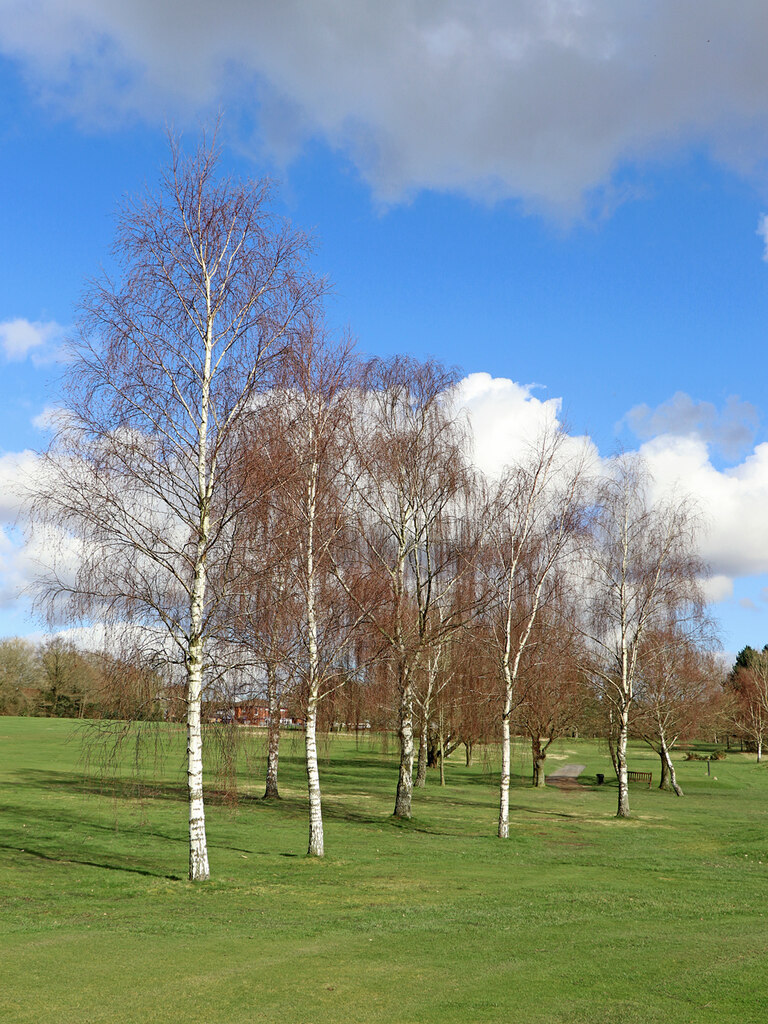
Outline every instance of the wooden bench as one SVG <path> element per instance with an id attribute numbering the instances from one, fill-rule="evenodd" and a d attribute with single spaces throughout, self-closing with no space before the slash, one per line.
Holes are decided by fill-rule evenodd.
<path id="1" fill-rule="evenodd" d="M 647 783 L 649 789 L 651 788 L 652 782 L 652 772 L 631 771 L 627 770 L 627 778 L 628 782 L 638 782 Z"/>

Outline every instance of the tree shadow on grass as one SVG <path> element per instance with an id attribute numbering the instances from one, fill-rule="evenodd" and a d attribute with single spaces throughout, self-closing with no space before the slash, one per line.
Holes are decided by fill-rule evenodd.
<path id="1" fill-rule="evenodd" d="M 500 771 L 489 771 L 488 772 L 468 774 L 460 777 L 459 785 L 468 786 L 490 788 L 498 791 L 500 784 Z M 518 773 L 512 772 L 510 776 L 510 789 L 534 789 L 531 772 L 522 772 Z"/>
<path id="2" fill-rule="evenodd" d="M 348 759 L 331 756 L 324 760 L 322 756 L 318 758 L 321 770 L 340 776 L 346 776 L 357 777 L 361 771 L 375 776 L 390 777 L 393 771 L 397 773 L 398 765 L 394 762 L 385 762 L 379 757 L 356 755 L 352 755 Z M 304 764 L 304 758 L 297 758 L 297 762 L 303 770 Z"/>
<path id="3" fill-rule="evenodd" d="M 37 770 L 19 772 L 19 787 L 38 790 L 65 790 L 69 793 L 107 798 L 113 800 L 148 801 L 166 801 L 186 804 L 188 797 L 186 784 L 162 779 L 140 779 L 129 776 L 107 777 L 79 772 L 61 772 Z M 263 804 L 264 798 L 250 794 L 239 794 L 234 802 L 227 791 L 217 788 L 215 784 L 209 784 L 205 790 L 205 800 L 207 806 L 220 806 L 244 804 Z"/>
<path id="4" fill-rule="evenodd" d="M 417 800 L 415 818 L 408 820 L 397 819 L 386 811 L 354 806 L 355 793 L 338 798 L 331 794 L 324 799 L 324 816 L 328 822 L 343 822 L 356 825 L 382 827 L 450 838 L 482 838 L 494 834 L 492 829 L 478 831 L 470 822 L 445 823 L 445 810 L 490 812 L 492 805 L 488 800 L 464 799 L 458 792 L 455 799 L 445 790 L 430 786 L 424 795 L 429 797 L 422 808 L 427 814 L 420 814 Z M 186 786 L 166 780 L 149 780 L 138 785 L 134 778 L 105 779 L 95 774 L 34 770 L 19 773 L 21 788 L 107 797 L 116 800 L 126 799 L 149 806 L 156 801 L 186 803 Z M 54 813 L 38 806 L 34 810 L 35 817 L 51 822 L 51 832 L 79 826 L 108 833 L 119 831 L 123 834 L 186 845 L 188 838 L 185 831 L 169 834 L 147 824 L 119 823 L 116 811 L 113 823 L 84 822 L 82 813 L 59 806 Z M 267 815 L 280 822 L 297 823 L 306 820 L 307 802 L 304 796 L 284 796 L 279 802 L 265 801 L 257 795 L 243 795 L 238 798 L 237 805 L 239 809 Z M 177 880 L 182 876 L 79 858 L 75 849 L 69 857 L 64 848 L 58 857 L 23 848 L 31 855 L 54 861 L 76 863 L 118 871 L 123 870 Z M 571 819 L 575 814 L 546 807 L 515 804 L 509 808 L 513 815 Z M 220 835 L 221 821 L 210 829 L 211 847 L 256 856 L 269 852 L 235 845 Z M 205 795 L 209 805 L 226 802 L 209 789 Z M 368 799 L 373 795 L 380 809 L 383 794 L 364 791 L 359 795 Z M 493 782 L 485 775 L 475 779 L 487 788 Z M 375 768 L 382 765 L 373 759 L 361 758 Z M 461 779 L 461 787 L 476 780 L 471 777 Z M 18 804 L 12 812 L 19 813 Z"/>
<path id="5" fill-rule="evenodd" d="M 11 844 L 0 843 L 0 850 L 5 850 L 25 855 L 49 862 L 65 865 L 73 864 L 120 872 L 126 872 L 144 876 L 162 878 L 175 881 L 183 881 L 183 876 L 122 864 L 117 864 L 62 855 L 54 855 L 38 850 L 31 849 L 27 846 L 22 847 Z"/>
<path id="6" fill-rule="evenodd" d="M 106 797 L 130 799 L 143 798 L 186 802 L 187 798 L 186 786 L 166 780 L 139 780 L 127 776 L 107 777 L 79 772 L 59 772 L 36 769 L 18 773 L 21 779 L 21 788 L 61 790 L 65 789 L 69 792 Z"/>
<path id="7" fill-rule="evenodd" d="M 60 806 L 54 810 L 44 807 L 35 807 L 33 812 L 36 824 L 45 826 L 48 836 L 57 836 L 61 847 L 60 855 L 48 859 L 87 864 L 91 862 L 79 859 L 77 847 L 82 830 L 105 837 L 113 837 L 118 834 L 128 841 L 132 837 L 142 841 L 150 839 L 187 847 L 189 839 L 181 819 L 178 833 L 169 833 L 143 823 L 119 821 L 117 814 L 112 821 L 105 822 L 86 818 L 74 807 L 68 810 Z M 216 828 L 209 828 L 209 844 L 220 850 L 249 855 L 255 855 L 258 851 L 231 843 L 217 836 L 212 842 L 210 832 L 216 832 Z M 12 815 L 18 816 L 21 810 L 18 805 L 0 805 L 0 814 L 7 819 Z M 24 842 L 18 846 L 9 845 L 4 848 L 33 852 Z M 117 870 L 123 870 L 119 865 L 95 864 Z M 72 856 L 68 855 L 67 848 L 72 850 Z M 72 829 L 71 836 L 67 834 Z"/>

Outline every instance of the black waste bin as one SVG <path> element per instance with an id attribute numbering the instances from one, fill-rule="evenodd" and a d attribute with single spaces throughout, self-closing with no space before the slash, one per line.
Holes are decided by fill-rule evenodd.
<path id="1" fill-rule="evenodd" d="M 604 784 L 605 776 L 603 773 L 597 773 L 596 776 L 596 780 L 598 785 L 602 785 Z"/>

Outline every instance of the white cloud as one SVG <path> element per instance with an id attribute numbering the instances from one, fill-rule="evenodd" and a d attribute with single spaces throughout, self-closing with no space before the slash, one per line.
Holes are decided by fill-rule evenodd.
<path id="1" fill-rule="evenodd" d="M 722 574 L 709 576 L 703 583 L 703 588 L 705 596 L 707 600 L 715 603 L 727 600 L 733 597 L 734 591 L 734 584 L 732 579 Z"/>
<path id="2" fill-rule="evenodd" d="M 457 390 L 457 402 L 466 412 L 472 430 L 473 450 L 473 462 L 489 476 L 498 476 L 505 467 L 519 461 L 527 451 L 534 447 L 543 432 L 564 427 L 560 419 L 562 402 L 560 398 L 540 399 L 532 393 L 538 385 L 523 385 L 506 378 L 495 378 L 483 371 L 469 375 L 461 380 Z M 589 450 L 586 455 L 597 457 L 597 452 L 589 437 L 569 437 L 567 454 L 577 457 L 583 454 L 585 445 Z"/>
<path id="3" fill-rule="evenodd" d="M 714 572 L 731 578 L 768 573 L 768 517 L 764 514 L 768 503 L 768 444 L 761 444 L 740 464 L 724 470 L 717 470 L 710 460 L 707 445 L 701 439 L 663 435 L 642 445 L 640 450 L 647 459 L 657 491 L 664 493 L 690 494 L 698 504 L 706 524 L 702 539 L 702 552 Z"/>
<path id="4" fill-rule="evenodd" d="M 81 548 L 80 543 L 51 527 L 38 529 L 31 538 L 25 537 L 26 515 L 25 511 L 30 488 L 41 481 L 41 475 L 44 471 L 40 458 L 29 450 L 0 456 L 0 608 L 13 608 L 23 599 L 29 598 L 31 584 L 39 577 L 42 569 L 49 568 L 55 558 L 60 578 L 73 580 L 80 560 Z"/>
<path id="5" fill-rule="evenodd" d="M 768 215 L 764 213 L 760 215 L 758 222 L 757 234 L 762 238 L 764 246 L 763 259 L 764 261 L 768 261 Z"/>
<path id="6" fill-rule="evenodd" d="M 768 573 L 768 443 L 757 445 L 744 460 L 726 470 L 714 467 L 708 444 L 701 436 L 664 433 L 645 442 L 639 449 L 648 461 L 656 494 L 690 494 L 699 507 L 707 527 L 702 536 L 702 553 L 714 573 L 706 583 L 707 594 L 713 602 L 734 601 L 734 579 Z M 475 462 L 491 476 L 522 455 L 543 429 L 558 426 L 562 407 L 560 398 L 538 398 L 531 387 L 484 373 L 476 373 L 462 379 L 457 390 L 457 401 L 466 411 L 475 435 Z M 0 605 L 14 600 L 56 549 L 63 571 L 74 572 L 78 552 L 59 537 L 37 537 L 33 544 L 25 545 L 18 529 L 13 526 L 22 508 L 23 483 L 40 471 L 35 453 L 25 452 L 0 456 L 0 523 L 8 524 L 0 537 Z M 580 449 L 592 443 L 586 438 L 572 437 L 570 444 Z M 670 423 L 671 414 L 658 422 Z M 760 599 L 768 600 L 768 587 Z"/>
<path id="7" fill-rule="evenodd" d="M 44 407 L 40 413 L 31 419 L 31 424 L 38 430 L 45 432 L 53 430 L 56 426 L 62 422 L 62 418 L 66 415 L 62 409 L 57 406 L 49 405 Z"/>
<path id="8" fill-rule="evenodd" d="M 736 396 L 730 396 L 722 410 L 718 411 L 714 404 L 704 401 L 696 401 L 684 392 L 678 391 L 670 399 L 653 409 L 646 404 L 635 406 L 622 418 L 639 439 L 646 440 L 662 434 L 697 437 L 716 447 L 728 458 L 736 458 L 754 439 L 759 420 L 758 410 L 751 403 L 741 400 Z"/>
<path id="9" fill-rule="evenodd" d="M 720 159 L 745 172 L 753 172 L 766 155 L 768 10 L 763 0 L 685 0 L 648 7 L 647 0 L 423 0 L 311 0 L 220 0 L 214 19 L 201 0 L 0 0 L 0 50 L 20 63 L 30 84 L 44 99 L 90 119 L 201 113 L 221 106 L 253 112 L 273 154 L 290 158 L 307 138 L 320 137 L 351 155 L 381 197 L 392 199 L 418 188 L 459 190 L 574 208 L 596 186 L 620 194 L 620 168 L 635 160 L 658 156 L 680 145 L 704 143 Z"/>
<path id="10" fill-rule="evenodd" d="M 23 563 L 24 554 L 23 547 L 9 535 L 9 531 L 0 526 L 0 609 L 11 608 L 17 604 L 27 584 Z"/>
<path id="11" fill-rule="evenodd" d="M 768 443 L 757 445 L 744 460 L 729 468 L 719 470 L 710 459 L 710 446 L 718 435 L 732 436 L 725 414 L 713 414 L 709 429 L 710 444 L 696 431 L 689 434 L 663 433 L 643 443 L 640 450 L 648 462 L 655 492 L 660 495 L 690 495 L 700 511 L 704 527 L 701 537 L 702 554 L 714 573 L 707 584 L 707 595 L 715 602 L 733 598 L 733 579 L 768 573 Z M 459 400 L 467 409 L 475 434 L 475 462 L 492 475 L 523 452 L 542 428 L 559 422 L 561 399 L 539 400 L 527 386 L 479 372 L 464 379 L 459 388 Z M 693 403 L 685 396 L 686 402 L 670 403 L 656 419 L 650 414 L 647 423 L 672 426 L 676 411 L 681 413 L 679 423 L 694 422 L 708 403 Z M 585 439 L 573 438 L 573 444 L 585 444 Z M 743 403 L 735 403 L 731 409 L 738 411 Z"/>
<path id="12" fill-rule="evenodd" d="M 15 522 L 22 508 L 25 489 L 34 479 L 37 471 L 38 459 L 35 453 L 27 450 L 22 452 L 8 453 L 0 456 L 0 523 L 11 524 Z"/>
<path id="13" fill-rule="evenodd" d="M 521 385 L 507 378 L 493 378 L 489 373 L 480 372 L 469 375 L 460 382 L 457 392 L 457 403 L 467 412 L 474 439 L 474 461 L 488 475 L 498 475 L 502 469 L 520 456 L 527 446 L 532 445 L 543 430 L 557 424 L 561 405 L 560 399 L 541 400 L 531 394 L 531 386 Z"/>
<path id="14" fill-rule="evenodd" d="M 31 354 L 37 361 L 46 361 L 50 357 L 55 357 L 51 350 L 61 341 L 65 329 L 55 321 L 43 322 L 18 318 L 0 323 L 0 343 L 7 359 L 11 361 L 21 361 Z"/>

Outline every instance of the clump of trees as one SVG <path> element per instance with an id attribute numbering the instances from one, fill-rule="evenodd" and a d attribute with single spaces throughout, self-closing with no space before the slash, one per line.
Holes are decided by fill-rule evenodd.
<path id="1" fill-rule="evenodd" d="M 685 500 L 653 500 L 648 474 L 639 456 L 617 457 L 597 490 L 580 575 L 585 610 L 578 627 L 585 644 L 584 668 L 596 686 L 605 710 L 612 757 L 618 780 L 618 817 L 629 817 L 627 748 L 632 716 L 643 679 L 662 674 L 678 647 L 707 644 L 708 638 L 701 583 L 706 573 L 696 547 L 696 515 Z"/>
<path id="2" fill-rule="evenodd" d="M 725 683 L 726 697 L 724 712 L 730 729 L 755 752 L 758 764 L 762 761 L 764 745 L 768 736 L 768 644 L 760 650 L 747 646 L 740 651 Z"/>
<path id="3" fill-rule="evenodd" d="M 0 641 L 0 713 L 6 715 L 24 715 L 36 712 L 42 705 L 43 674 L 39 648 L 24 640 L 17 638 Z"/>
<path id="4" fill-rule="evenodd" d="M 54 636 L 36 644 L 18 637 L 0 641 L 0 715 L 95 719 L 172 720 L 178 714 L 173 697 L 159 674 L 127 660 L 97 652 L 84 650 L 63 636 Z"/>
<path id="5" fill-rule="evenodd" d="M 586 707 L 613 735 L 621 817 L 629 814 L 626 747 L 635 712 L 669 770 L 674 741 L 694 726 L 670 708 L 689 681 L 709 640 L 699 586 L 704 570 L 696 554 L 696 517 L 685 503 L 655 501 L 640 457 L 617 458 L 598 473 L 586 449 L 557 429 L 547 431 L 498 479 L 483 478 L 471 460 L 471 428 L 454 403 L 457 371 L 404 356 L 366 361 L 325 323 L 322 300 L 326 284 L 310 269 L 310 240 L 271 212 L 269 182 L 233 180 L 221 173 L 215 137 L 186 157 L 176 141 L 158 187 L 124 206 L 118 221 L 114 276 L 92 284 L 83 301 L 56 434 L 43 458 L 30 516 L 54 555 L 37 588 L 49 620 L 102 625 L 113 653 L 97 659 L 71 651 L 69 656 L 98 668 L 98 687 L 80 681 L 82 713 L 99 686 L 101 714 L 167 718 L 180 706 L 187 728 L 190 880 L 209 877 L 203 789 L 203 721 L 231 722 L 241 701 L 265 694 L 268 701 L 267 797 L 277 798 L 281 707 L 288 702 L 305 727 L 310 856 L 325 853 L 317 729 L 340 727 L 394 729 L 400 746 L 393 814 L 408 819 L 430 763 L 446 784 L 445 757 L 463 743 L 469 764 L 476 743 L 500 740 L 499 837 L 509 837 L 510 738 L 516 730 L 531 742 L 535 785 L 544 783 L 547 748 L 556 737 L 583 725 Z M 0 678 L 0 708 L 22 712 L 29 661 L 44 671 L 44 660 L 15 645 L 18 670 Z M 66 685 L 49 686 L 50 707 L 64 709 Z"/>

